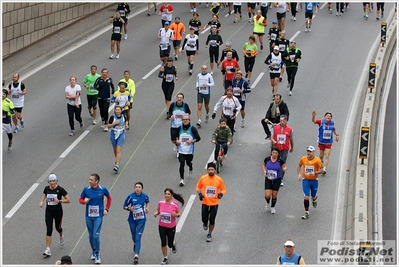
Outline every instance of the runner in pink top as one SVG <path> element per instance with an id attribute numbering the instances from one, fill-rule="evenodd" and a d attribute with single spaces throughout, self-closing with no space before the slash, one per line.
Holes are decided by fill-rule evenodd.
<path id="1" fill-rule="evenodd" d="M 172 252 L 175 253 L 177 252 L 176 242 L 174 241 L 175 237 L 176 223 L 176 218 L 180 218 L 180 209 L 177 200 L 184 206 L 184 200 L 181 194 L 174 193 L 172 189 L 166 188 L 164 191 L 164 200 L 159 201 L 157 209 L 153 216 L 158 217 L 156 216 L 160 215 L 159 224 L 159 231 L 161 242 L 162 251 L 164 258 L 161 264 L 164 265 L 169 263 L 167 247 L 172 248 Z"/>

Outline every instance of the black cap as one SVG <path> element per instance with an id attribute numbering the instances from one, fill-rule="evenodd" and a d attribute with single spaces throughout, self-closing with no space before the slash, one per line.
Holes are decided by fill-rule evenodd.
<path id="1" fill-rule="evenodd" d="M 126 82 L 121 81 L 121 82 L 118 83 L 118 86 L 123 85 L 125 86 L 125 88 L 128 86 Z"/>
<path id="2" fill-rule="evenodd" d="M 2 92 L 6 94 L 7 97 L 8 93 L 8 90 L 6 89 L 1 90 L 4 91 Z"/>
<path id="3" fill-rule="evenodd" d="M 64 264 L 72 264 L 72 260 L 70 256 L 68 255 L 66 255 L 61 258 L 61 262 L 62 266 Z"/>
<path id="4" fill-rule="evenodd" d="M 215 169 L 216 169 L 216 164 L 212 162 L 210 162 L 207 164 L 207 168 L 211 168 L 211 167 Z"/>

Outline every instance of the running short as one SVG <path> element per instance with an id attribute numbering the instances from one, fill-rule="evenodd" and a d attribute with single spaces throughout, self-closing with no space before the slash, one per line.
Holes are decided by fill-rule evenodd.
<path id="1" fill-rule="evenodd" d="M 181 41 L 182 40 L 174 40 L 173 43 L 173 47 L 176 47 L 174 48 L 179 47 L 180 47 Z"/>
<path id="2" fill-rule="evenodd" d="M 370 2 L 363 2 L 363 6 L 365 7 L 366 5 L 370 5 Z"/>
<path id="3" fill-rule="evenodd" d="M 160 54 L 161 59 L 163 57 L 169 57 L 170 51 L 170 45 L 169 45 L 166 50 L 161 50 L 161 47 L 159 48 Z"/>
<path id="4" fill-rule="evenodd" d="M 242 111 L 245 110 L 245 103 L 246 101 L 239 100 L 240 103 L 242 107 L 241 109 Z"/>
<path id="5" fill-rule="evenodd" d="M 196 51 L 190 51 L 186 50 L 186 55 L 189 56 L 195 56 Z"/>
<path id="6" fill-rule="evenodd" d="M 115 137 L 115 131 L 111 130 L 110 135 L 110 140 L 113 147 L 117 147 L 118 146 L 122 147 L 124 143 L 125 138 L 125 134 L 123 133 L 122 132 L 116 140 Z"/>
<path id="7" fill-rule="evenodd" d="M 232 81 L 226 80 L 224 80 L 224 84 L 225 88 L 226 89 L 231 86 L 232 88 Z"/>
<path id="8" fill-rule="evenodd" d="M 250 8 L 255 9 L 256 5 L 256 3 L 247 3 L 247 7 Z"/>
<path id="9" fill-rule="evenodd" d="M 241 15 L 241 5 L 236 5 L 232 6 L 234 7 L 234 14 L 240 13 Z"/>
<path id="10" fill-rule="evenodd" d="M 265 178 L 265 190 L 279 191 L 280 186 L 281 182 L 281 178 L 276 179 L 272 180 L 271 180 L 267 178 Z"/>
<path id="11" fill-rule="evenodd" d="M 197 101 L 198 105 L 200 103 L 206 103 L 204 104 L 208 105 L 210 101 L 210 94 L 206 94 L 198 93 L 197 96 Z"/>
<path id="12" fill-rule="evenodd" d="M 173 92 L 174 90 L 174 82 L 162 82 L 162 88 L 165 98 L 165 100 L 170 101 L 171 101 Z"/>
<path id="13" fill-rule="evenodd" d="M 180 127 L 176 128 L 171 127 L 170 129 L 171 141 L 176 141 L 176 139 L 177 139 L 179 135 Z"/>
<path id="14" fill-rule="evenodd" d="M 265 33 L 261 33 L 253 32 L 254 36 L 255 34 L 259 36 L 264 36 Z"/>
<path id="15" fill-rule="evenodd" d="M 124 20 L 126 26 L 127 24 L 128 26 L 128 18 L 124 17 L 120 17 Z"/>
<path id="16" fill-rule="evenodd" d="M 98 95 L 87 95 L 88 107 L 89 109 L 94 108 L 92 109 L 97 109 L 97 101 Z"/>
<path id="17" fill-rule="evenodd" d="M 16 107 L 14 108 L 17 113 L 22 113 L 22 111 L 23 107 Z"/>
<path id="18" fill-rule="evenodd" d="M 216 62 L 216 63 L 218 62 L 219 54 L 219 48 L 217 47 L 216 49 L 212 47 L 209 47 L 209 51 L 210 63 Z"/>
<path id="19" fill-rule="evenodd" d="M 377 11 L 381 10 L 384 11 L 384 3 L 378 2 L 377 3 Z"/>
<path id="20" fill-rule="evenodd" d="M 113 33 L 111 36 L 111 40 L 117 41 L 121 41 L 121 39 L 122 35 L 119 33 Z"/>
<path id="21" fill-rule="evenodd" d="M 208 220 L 209 218 L 209 223 L 210 225 L 214 225 L 215 224 L 215 220 L 217 213 L 218 209 L 218 205 L 212 206 L 208 206 L 204 204 L 202 204 L 202 220 L 203 224 L 208 225 Z"/>
<path id="22" fill-rule="evenodd" d="M 280 13 L 276 12 L 277 16 L 278 21 L 279 20 L 286 17 L 286 12 Z"/>
<path id="23" fill-rule="evenodd" d="M 321 151 L 324 151 L 326 149 L 331 149 L 332 148 L 332 144 L 324 144 L 318 143 L 318 146 Z"/>
<path id="24" fill-rule="evenodd" d="M 304 196 L 309 197 L 311 194 L 312 198 L 315 198 L 317 196 L 318 186 L 318 180 L 308 180 L 304 178 L 303 180 L 302 178 L 302 187 L 304 195 Z"/>
<path id="25" fill-rule="evenodd" d="M 7 132 L 5 133 L 10 134 L 12 133 L 12 127 L 11 123 L 4 123 L 3 122 L 2 127 L 3 132 Z"/>
<path id="26" fill-rule="evenodd" d="M 280 73 L 270 73 L 270 79 L 280 78 L 278 77 L 280 77 Z"/>
<path id="27" fill-rule="evenodd" d="M 307 18 L 312 19 L 313 17 L 313 12 L 305 11 L 305 20 Z"/>

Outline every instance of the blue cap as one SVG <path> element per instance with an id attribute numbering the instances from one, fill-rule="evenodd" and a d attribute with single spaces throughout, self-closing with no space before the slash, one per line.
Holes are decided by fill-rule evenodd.
<path id="1" fill-rule="evenodd" d="M 273 24 L 278 24 L 277 20 L 273 20 L 272 23 Z"/>
<path id="2" fill-rule="evenodd" d="M 170 25 L 170 23 L 171 22 L 167 21 L 163 24 L 166 25 Z"/>

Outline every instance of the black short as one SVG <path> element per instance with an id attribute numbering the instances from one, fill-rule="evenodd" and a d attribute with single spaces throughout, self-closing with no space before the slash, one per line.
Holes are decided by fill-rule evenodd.
<path id="1" fill-rule="evenodd" d="M 161 50 L 161 47 L 159 48 L 160 54 L 161 59 L 163 57 L 169 57 L 170 53 L 170 45 L 169 45 L 166 50 Z"/>
<path id="2" fill-rule="evenodd" d="M 170 129 L 171 141 L 176 141 L 176 139 L 177 139 L 179 135 L 180 127 L 179 128 L 175 128 L 171 127 Z"/>
<path id="3" fill-rule="evenodd" d="M 128 23 L 128 18 L 124 17 L 120 17 L 124 20 L 125 24 L 126 26 Z"/>
<path id="4" fill-rule="evenodd" d="M 286 12 L 280 13 L 276 12 L 277 16 L 278 21 L 279 20 L 286 17 Z"/>
<path id="5" fill-rule="evenodd" d="M 281 74 L 279 73 L 270 73 L 270 79 L 272 79 L 279 78 Z"/>
<path id="6" fill-rule="evenodd" d="M 87 95 L 88 108 L 91 109 L 91 108 L 96 109 L 97 103 L 98 95 Z"/>
<path id="7" fill-rule="evenodd" d="M 264 36 L 265 33 L 261 33 L 253 32 L 254 36 L 255 34 L 259 36 Z"/>
<path id="8" fill-rule="evenodd" d="M 198 93 L 197 96 L 197 102 L 198 104 L 202 104 L 203 102 L 207 105 L 209 104 L 210 100 L 210 94 L 206 94 Z"/>
<path id="9" fill-rule="evenodd" d="M 186 50 L 186 55 L 189 56 L 195 56 L 196 51 L 190 51 Z"/>
<path id="10" fill-rule="evenodd" d="M 370 5 L 370 2 L 363 2 L 363 6 L 365 7 L 366 5 Z"/>
<path id="11" fill-rule="evenodd" d="M 210 63 L 216 62 L 216 63 L 218 62 L 219 54 L 219 48 L 217 47 L 209 47 L 209 51 Z"/>
<path id="12" fill-rule="evenodd" d="M 305 20 L 307 18 L 312 19 L 313 17 L 313 12 L 305 11 Z"/>
<path id="13" fill-rule="evenodd" d="M 22 111 L 23 107 L 16 107 L 14 108 L 17 113 L 22 113 Z"/>
<path id="14" fill-rule="evenodd" d="M 255 9 L 256 5 L 256 3 L 247 3 L 247 7 L 250 8 Z"/>
<path id="15" fill-rule="evenodd" d="M 117 41 L 121 41 L 122 34 L 118 33 L 113 33 L 111 36 L 111 40 Z"/>
<path id="16" fill-rule="evenodd" d="M 181 41 L 182 40 L 175 40 L 173 41 L 173 45 L 176 49 L 176 47 L 180 47 Z"/>
<path id="17" fill-rule="evenodd" d="M 246 101 L 239 100 L 240 103 L 242 107 L 241 110 L 244 111 L 245 109 L 245 103 Z"/>
<path id="18" fill-rule="evenodd" d="M 384 11 L 384 3 L 382 2 L 377 2 L 377 11 L 381 10 Z"/>
<path id="19" fill-rule="evenodd" d="M 241 5 L 235 5 L 233 6 L 234 8 L 234 14 L 238 14 L 237 13 L 241 14 Z"/>
<path id="20" fill-rule="evenodd" d="M 272 180 L 270 180 L 267 178 L 265 178 L 265 190 L 279 191 L 280 186 L 281 182 L 281 178 L 276 179 Z"/>

